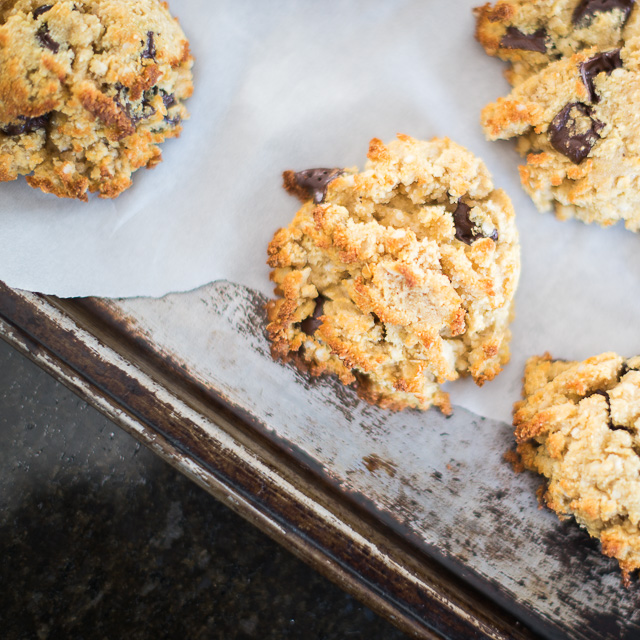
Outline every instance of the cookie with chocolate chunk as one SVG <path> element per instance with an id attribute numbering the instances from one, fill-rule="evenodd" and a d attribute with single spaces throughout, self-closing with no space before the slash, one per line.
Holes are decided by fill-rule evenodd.
<path id="1" fill-rule="evenodd" d="M 514 406 L 514 421 L 518 450 L 525 467 L 546 477 L 545 503 L 562 518 L 572 517 L 594 537 L 600 540 L 603 553 L 618 560 L 627 583 L 630 573 L 640 567 L 640 357 L 625 359 L 613 353 L 607 353 L 579 362 L 553 361 L 549 355 L 531 358 L 525 368 L 523 399 Z"/>
<path id="2" fill-rule="evenodd" d="M 574 217 L 588 223 L 594 222 L 607 226 L 623 220 L 627 228 L 634 231 L 640 231 L 640 121 L 636 118 L 640 99 L 640 39 L 634 39 L 622 48 L 604 51 L 586 49 L 569 57 L 552 63 L 515 87 L 509 96 L 485 107 L 480 118 L 486 135 L 491 140 L 518 137 L 518 150 L 527 160 L 520 170 L 522 184 L 540 211 L 553 209 L 561 220 Z"/>
<path id="3" fill-rule="evenodd" d="M 625 40 L 639 34 L 638 26 L 639 20 L 634 0 L 500 0 L 494 4 L 488 3 L 475 10 L 477 21 L 476 36 L 489 55 L 496 56 L 511 63 L 506 75 L 511 84 L 516 85 L 538 72 L 551 62 L 570 56 L 584 49 L 596 48 L 601 51 L 620 47 Z"/>
<path id="4" fill-rule="evenodd" d="M 153 167 L 162 159 L 158 144 L 167 138 L 179 136 L 181 123 L 188 115 L 182 102 L 192 94 L 191 57 L 186 37 L 164 3 L 154 0 L 17 0 L 0 3 L 0 181 L 10 181 L 23 174 L 31 186 L 59 196 L 87 200 L 87 192 L 96 192 L 102 197 L 114 197 L 130 186 L 132 173 L 140 167 Z"/>
<path id="5" fill-rule="evenodd" d="M 491 380 L 508 360 L 513 297 L 519 277 L 520 257 L 514 214 L 509 198 L 494 186 L 485 165 L 467 150 L 445 138 L 424 142 L 402 135 L 388 145 L 372 139 L 365 170 L 324 168 L 284 174 L 285 187 L 304 202 L 291 224 L 276 233 L 267 251 L 278 298 L 268 304 L 269 331 L 274 358 L 293 356 L 314 374 L 334 373 L 346 384 L 354 383 L 359 394 L 368 401 L 390 409 L 438 407 L 447 414 L 450 410 L 449 398 L 439 385 L 470 374 L 478 384 Z"/>

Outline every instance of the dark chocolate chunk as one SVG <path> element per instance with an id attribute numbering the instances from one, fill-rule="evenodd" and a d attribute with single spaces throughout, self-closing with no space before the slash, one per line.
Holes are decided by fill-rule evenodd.
<path id="1" fill-rule="evenodd" d="M 113 100 L 123 113 L 127 115 L 132 122 L 135 123 L 135 119 L 132 115 L 132 107 L 130 102 L 128 98 L 129 89 L 120 83 L 117 83 L 115 86 L 117 93 L 113 98 Z"/>
<path id="2" fill-rule="evenodd" d="M 553 147 L 576 164 L 580 164 L 588 155 L 595 144 L 600 138 L 599 132 L 605 125 L 593 118 L 591 108 L 584 103 L 568 103 L 555 117 L 549 127 L 549 138 Z"/>
<path id="3" fill-rule="evenodd" d="M 130 116 L 134 121 L 138 121 L 143 119 L 147 119 L 151 117 L 156 113 L 156 109 L 151 105 L 149 101 L 143 99 L 142 104 L 142 110 L 140 114 L 135 116 L 131 115 Z"/>
<path id="4" fill-rule="evenodd" d="M 147 40 L 146 47 L 143 51 L 141 55 L 142 58 L 151 59 L 155 60 L 156 52 L 155 44 L 154 39 L 154 33 L 150 30 L 147 34 Z"/>
<path id="5" fill-rule="evenodd" d="M 470 245 L 479 238 L 487 237 L 482 232 L 471 220 L 469 215 L 471 207 L 458 200 L 458 206 L 453 214 L 455 227 L 456 231 L 455 236 L 458 240 L 468 245 Z M 489 236 L 492 240 L 497 241 L 499 236 L 498 231 L 494 229 L 491 235 Z"/>
<path id="6" fill-rule="evenodd" d="M 632 367 L 631 367 L 626 363 L 628 362 L 624 362 L 621 368 L 621 370 L 618 377 L 618 381 L 619 381 L 628 373 L 632 371 L 639 371 L 639 369 Z"/>
<path id="7" fill-rule="evenodd" d="M 162 91 L 162 98 L 164 106 L 167 110 L 176 103 L 174 94 L 170 94 Z M 169 117 L 168 112 L 164 119 L 165 121 L 172 126 L 176 126 L 180 124 L 182 119 L 179 113 L 173 117 Z"/>
<path id="8" fill-rule="evenodd" d="M 596 13 L 601 12 L 609 12 L 618 9 L 623 13 L 623 24 L 625 24 L 636 0 L 582 0 L 577 6 L 573 13 L 572 20 L 573 24 L 578 24 L 584 20 L 593 18 Z"/>
<path id="9" fill-rule="evenodd" d="M 475 226 L 469 217 L 470 207 L 460 201 L 453 215 L 456 232 L 455 233 L 455 237 L 459 240 L 469 245 L 471 245 L 475 236 Z"/>
<path id="10" fill-rule="evenodd" d="M 152 87 L 151 89 L 147 90 L 143 93 L 142 105 L 142 113 L 138 116 L 138 120 L 149 118 L 156 113 L 156 109 L 152 105 L 153 98 L 157 95 L 159 91 L 157 87 Z"/>
<path id="11" fill-rule="evenodd" d="M 509 49 L 518 49 L 546 53 L 546 40 L 547 34 L 545 29 L 541 28 L 530 34 L 526 34 L 514 27 L 508 27 L 506 33 L 502 38 L 500 42 L 501 47 Z"/>
<path id="12" fill-rule="evenodd" d="M 597 103 L 601 100 L 595 90 L 594 84 L 594 80 L 597 75 L 603 72 L 608 75 L 614 70 L 622 67 L 622 60 L 620 54 L 620 49 L 616 49 L 598 54 L 584 62 L 580 66 L 580 71 L 583 82 L 588 91 L 591 102 Z"/>
<path id="13" fill-rule="evenodd" d="M 151 101 L 158 91 L 156 87 L 145 91 L 141 101 L 131 102 L 129 96 L 130 92 L 129 88 L 118 82 L 115 86 L 117 92 L 113 99 L 120 109 L 131 121 L 134 125 L 141 120 L 149 118 L 156 113 L 156 109 L 151 105 Z"/>
<path id="14" fill-rule="evenodd" d="M 164 104 L 167 109 L 177 103 L 174 94 L 169 94 L 155 86 L 148 89 L 144 92 L 141 100 L 135 101 L 130 101 L 130 89 L 118 82 L 114 87 L 117 91 L 113 99 L 120 109 L 131 121 L 133 125 L 143 120 L 149 119 L 156 113 L 156 109 L 152 104 L 155 97 L 160 93 Z M 182 120 L 180 113 L 176 113 L 172 118 L 167 114 L 164 118 L 164 122 L 171 126 L 176 126 L 180 124 Z"/>
<path id="15" fill-rule="evenodd" d="M 322 323 L 320 319 L 323 314 L 324 305 L 326 301 L 325 297 L 320 294 L 316 300 L 316 305 L 313 314 L 301 322 L 301 329 L 306 335 L 313 336 Z"/>
<path id="16" fill-rule="evenodd" d="M 50 112 L 41 116 L 31 118 L 23 116 L 18 116 L 17 122 L 14 122 L 0 128 L 0 129 L 5 135 L 12 136 L 18 136 L 26 133 L 30 133 L 36 130 L 45 128 L 49 122 L 50 118 Z"/>
<path id="17" fill-rule="evenodd" d="M 285 172 L 285 186 L 289 188 L 289 179 L 287 175 L 293 175 L 293 179 L 298 188 L 308 195 L 312 197 L 314 203 L 319 204 L 323 202 L 326 195 L 328 185 L 336 178 L 344 172 L 340 169 L 334 168 L 315 168 L 294 173 L 292 172 Z"/>
<path id="18" fill-rule="evenodd" d="M 49 32 L 47 23 L 43 23 L 36 32 L 36 36 L 40 44 L 44 47 L 52 51 L 54 54 L 58 52 L 60 48 L 60 44 L 53 40 Z"/>
<path id="19" fill-rule="evenodd" d="M 43 14 L 50 10 L 53 6 L 53 5 L 48 4 L 50 5 L 43 5 L 39 7 L 33 11 L 33 18 L 36 19 Z"/>
<path id="20" fill-rule="evenodd" d="M 167 109 L 175 103 L 175 98 L 174 94 L 170 94 L 165 92 L 166 91 L 162 91 L 162 97 L 163 103 L 166 109 Z"/>

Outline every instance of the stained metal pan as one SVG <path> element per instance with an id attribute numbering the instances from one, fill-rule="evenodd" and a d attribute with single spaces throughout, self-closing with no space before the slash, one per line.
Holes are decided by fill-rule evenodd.
<path id="1" fill-rule="evenodd" d="M 539 480 L 528 474 L 515 474 L 503 456 L 512 443 L 511 427 L 456 408 L 449 419 L 434 411 L 389 413 L 362 403 L 353 393 L 329 379 L 310 379 L 291 366 L 272 362 L 264 332 L 264 297 L 238 285 L 220 282 L 195 291 L 154 300 L 64 300 L 13 290 L 0 283 L 0 336 L 18 348 L 197 483 L 405 631 L 418 638 L 566 639 L 603 640 L 640 637 L 640 612 L 635 589 L 623 589 L 616 563 L 603 557 L 594 543 L 572 523 L 560 523 L 554 515 L 539 509 L 535 495 Z"/>

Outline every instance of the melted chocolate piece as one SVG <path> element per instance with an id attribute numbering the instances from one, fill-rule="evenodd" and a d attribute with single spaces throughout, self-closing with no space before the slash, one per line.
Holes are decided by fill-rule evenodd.
<path id="1" fill-rule="evenodd" d="M 60 44 L 53 40 L 49 32 L 48 25 L 45 23 L 41 25 L 36 33 L 36 36 L 40 44 L 51 51 L 55 54 L 60 50 Z"/>
<path id="2" fill-rule="evenodd" d="M 639 369 L 631 367 L 625 362 L 624 362 L 621 368 L 621 370 L 618 377 L 618 381 L 619 381 L 628 373 L 632 371 L 639 371 Z"/>
<path id="3" fill-rule="evenodd" d="M 167 109 L 175 103 L 175 98 L 174 94 L 169 94 L 163 91 L 162 92 L 162 97 L 163 103 L 166 109 Z"/>
<path id="4" fill-rule="evenodd" d="M 549 127 L 549 138 L 553 147 L 576 164 L 580 164 L 588 155 L 595 144 L 600 138 L 599 133 L 605 125 L 591 117 L 592 110 L 586 104 L 576 102 L 567 104 L 555 117 Z"/>
<path id="5" fill-rule="evenodd" d="M 152 106 L 147 98 L 144 98 L 142 102 L 142 113 L 136 116 L 130 115 L 131 119 L 134 121 L 138 121 L 144 119 L 148 119 L 156 113 L 156 109 Z"/>
<path id="6" fill-rule="evenodd" d="M 0 128 L 0 129 L 5 135 L 12 136 L 18 136 L 26 133 L 30 133 L 36 130 L 45 128 L 49 122 L 50 118 L 50 113 L 37 117 L 31 118 L 23 116 L 18 116 L 18 122 L 15 122 Z"/>
<path id="7" fill-rule="evenodd" d="M 545 29 L 541 28 L 530 34 L 526 34 L 514 27 L 508 27 L 506 33 L 502 38 L 500 42 L 501 47 L 509 49 L 518 49 L 546 53 L 546 40 L 547 34 Z"/>
<path id="8" fill-rule="evenodd" d="M 129 88 L 125 87 L 120 82 L 115 85 L 117 92 L 113 99 L 120 109 L 131 121 L 134 125 L 153 116 L 157 112 L 156 108 L 152 106 L 152 102 L 155 96 L 161 94 L 166 109 L 177 103 L 174 94 L 169 94 L 155 86 L 145 91 L 140 102 L 131 102 L 129 99 Z M 165 115 L 164 122 L 171 126 L 176 126 L 180 124 L 182 119 L 179 113 L 172 117 Z"/>
<path id="9" fill-rule="evenodd" d="M 591 102 L 597 103 L 601 100 L 595 90 L 594 84 L 594 80 L 597 75 L 603 72 L 608 75 L 614 70 L 622 67 L 622 60 L 620 54 L 620 49 L 610 51 L 601 53 L 580 64 L 580 71 L 583 82 L 588 91 Z"/>
<path id="10" fill-rule="evenodd" d="M 575 9 L 572 18 L 573 24 L 577 24 L 585 19 L 592 19 L 597 12 L 609 12 L 618 9 L 623 13 L 623 25 L 625 24 L 636 0 L 582 0 Z"/>
<path id="11" fill-rule="evenodd" d="M 128 99 L 129 89 L 118 82 L 115 86 L 118 93 L 114 96 L 113 100 L 123 113 L 127 115 L 133 124 L 140 119 L 132 114 L 132 106 Z"/>
<path id="12" fill-rule="evenodd" d="M 475 226 L 470 219 L 469 214 L 470 210 L 469 206 L 459 201 L 456 209 L 453 215 L 455 227 L 456 228 L 455 237 L 459 240 L 469 245 L 471 245 L 475 237 Z"/>
<path id="13" fill-rule="evenodd" d="M 169 94 L 163 91 L 162 92 L 162 98 L 164 106 L 167 110 L 176 103 L 174 94 Z M 168 112 L 164 119 L 167 123 L 173 126 L 178 126 L 181 122 L 181 118 L 180 114 L 178 114 L 172 118 L 169 117 Z"/>
<path id="14" fill-rule="evenodd" d="M 156 113 L 156 109 L 151 104 L 152 99 L 158 92 L 158 88 L 154 87 L 144 92 L 141 103 L 132 103 L 129 99 L 129 88 L 124 86 L 120 82 L 115 85 L 118 93 L 113 99 L 120 109 L 126 114 L 133 124 L 145 119 L 148 119 Z"/>
<path id="15" fill-rule="evenodd" d="M 344 172 L 341 169 L 317 168 L 297 172 L 293 175 L 297 185 L 311 196 L 315 204 L 321 204 L 326 196 L 327 186 L 336 178 Z"/>
<path id="16" fill-rule="evenodd" d="M 309 336 L 313 336 L 322 323 L 321 319 L 320 319 L 323 314 L 323 310 L 326 298 L 320 294 L 316 300 L 316 305 L 313 314 L 302 321 L 300 326 L 302 331 Z"/>
<path id="17" fill-rule="evenodd" d="M 42 5 L 33 11 L 33 18 L 36 19 L 43 14 L 50 10 L 53 6 L 54 5 Z"/>
<path id="18" fill-rule="evenodd" d="M 458 200 L 458 206 L 453 214 L 455 227 L 456 231 L 455 236 L 458 240 L 468 245 L 470 245 L 479 238 L 487 237 L 482 232 L 471 220 L 469 214 L 471 207 Z M 496 242 L 499 236 L 498 231 L 495 229 L 489 237 Z"/>
<path id="19" fill-rule="evenodd" d="M 145 50 L 142 52 L 141 56 L 142 58 L 151 59 L 155 60 L 156 52 L 155 44 L 154 39 L 154 33 L 150 30 L 147 34 L 147 41 Z"/>
<path id="20" fill-rule="evenodd" d="M 168 124 L 172 126 L 176 126 L 180 124 L 182 120 L 180 115 L 176 115 L 175 117 L 171 118 L 167 116 L 165 116 L 164 121 L 168 123 Z"/>

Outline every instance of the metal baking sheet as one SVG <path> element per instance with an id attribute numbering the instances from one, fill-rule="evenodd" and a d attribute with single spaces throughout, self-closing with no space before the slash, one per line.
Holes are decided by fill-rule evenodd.
<path id="1" fill-rule="evenodd" d="M 330 378 L 314 379 L 271 359 L 265 334 L 264 297 L 246 288 L 222 281 L 190 293 L 171 295 L 159 300 L 59 302 L 55 312 L 38 296 L 19 294 L 27 310 L 40 306 L 38 313 L 49 320 L 35 321 L 1 296 L 0 314 L 13 325 L 40 336 L 43 322 L 76 327 L 73 340 L 86 347 L 90 342 L 93 356 L 102 362 L 110 349 L 125 353 L 143 352 L 169 367 L 154 389 L 135 391 L 141 398 L 161 395 L 178 383 L 194 384 L 201 396 L 195 415 L 202 415 L 213 399 L 241 420 L 244 431 L 237 439 L 264 439 L 283 455 L 273 464 L 284 474 L 301 467 L 311 473 L 311 487 L 323 497 L 332 491 L 347 502 L 344 511 L 321 517 L 322 527 L 338 530 L 355 514 L 363 512 L 388 534 L 387 546 L 403 545 L 413 560 L 395 562 L 387 577 L 401 581 L 418 574 L 422 558 L 474 595 L 461 600 L 480 610 L 473 632 L 456 630 L 451 620 L 469 620 L 469 614 L 446 595 L 448 578 L 425 599 L 443 597 L 453 617 L 444 623 L 428 607 L 416 616 L 422 620 L 412 630 L 433 628 L 444 637 L 538 637 L 590 640 L 640 637 L 640 613 L 636 607 L 637 588 L 623 589 L 617 563 L 599 554 L 598 545 L 572 522 L 561 523 L 553 513 L 540 509 L 536 497 L 539 479 L 528 473 L 516 474 L 503 456 L 513 445 L 511 426 L 456 408 L 449 419 L 436 411 L 390 413 L 366 404 Z M 175 464 L 184 471 L 198 466 L 200 439 L 178 452 Z M 80 349 L 61 337 L 55 350 L 65 350 L 67 361 Z M 212 422 L 204 422 L 193 429 L 213 438 L 218 427 Z M 353 562 L 352 571 L 364 581 L 369 580 L 367 564 Z M 131 389 L 121 386 L 110 394 L 131 403 Z M 124 355 L 115 366 L 124 372 L 138 357 Z M 162 436 L 162 430 L 148 420 L 145 429 Z M 392 619 L 397 602 L 382 610 Z M 345 553 L 348 546 L 340 543 L 333 553 Z M 490 609 L 493 622 L 480 619 Z M 259 498 L 259 488 L 248 491 Z M 475 596 L 487 599 L 478 605 Z"/>

